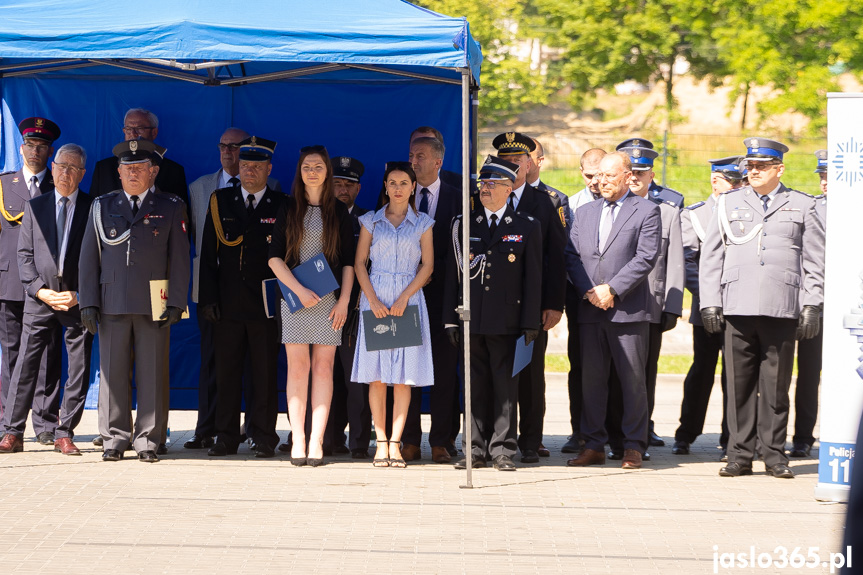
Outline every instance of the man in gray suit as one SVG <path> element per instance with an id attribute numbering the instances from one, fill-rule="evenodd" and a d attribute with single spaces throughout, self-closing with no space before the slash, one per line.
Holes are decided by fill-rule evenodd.
<path id="1" fill-rule="evenodd" d="M 659 206 L 630 192 L 631 163 L 628 154 L 616 152 L 604 157 L 600 164 L 600 191 L 603 198 L 576 211 L 567 251 L 567 271 L 580 299 L 578 312 L 583 366 L 583 404 L 581 431 L 586 447 L 577 458 L 567 461 L 572 467 L 605 463 L 604 446 L 608 438 L 605 424 L 610 370 L 613 364 L 621 383 L 624 401 L 622 427 L 624 435 L 623 469 L 639 469 L 647 446 L 647 407 L 645 377 L 650 322 L 653 318 L 653 297 L 647 279 L 659 256 L 661 237 L 661 219 Z"/>
<path id="2" fill-rule="evenodd" d="M 27 296 L 24 303 L 23 330 L 19 355 L 13 372 L 3 424 L 6 434 L 0 444 L 0 452 L 20 451 L 27 417 L 37 389 L 40 370 L 47 348 L 52 347 L 51 361 L 61 364 L 60 350 L 49 345 L 65 332 L 69 376 L 65 387 L 53 449 L 66 455 L 81 455 L 73 442 L 74 430 L 82 415 L 89 381 L 90 355 L 93 337 L 82 326 L 77 300 L 78 282 L 78 264 L 81 242 L 91 202 L 89 196 L 77 189 L 85 173 L 86 151 L 76 144 L 65 144 L 58 151 L 51 170 L 55 184 L 54 193 L 43 194 L 27 202 L 21 224 L 18 245 L 18 267 Z M 59 386 L 59 382 L 52 382 L 52 386 Z"/>
<path id="3" fill-rule="evenodd" d="M 153 143 L 145 140 L 131 140 L 118 144 L 113 151 L 119 160 L 119 171 L 123 189 L 94 199 L 81 248 L 79 296 L 82 322 L 92 334 L 100 330 L 100 357 L 102 378 L 99 396 L 99 427 L 104 443 L 103 461 L 118 461 L 131 441 L 140 461 L 155 462 L 164 423 L 163 394 L 169 354 L 170 326 L 180 321 L 185 306 L 189 279 L 189 242 L 186 231 L 186 212 L 184 203 L 174 195 L 149 192 L 149 187 L 154 168 L 152 157 L 156 152 Z M 162 295 L 166 308 L 159 321 L 153 321 L 150 280 L 168 280 L 168 287 Z M 137 415 L 133 437 L 131 423 L 131 376 L 134 365 L 137 390 Z"/>
<path id="4" fill-rule="evenodd" d="M 248 138 L 249 134 L 240 128 L 230 127 L 221 135 L 218 145 L 221 167 L 217 172 L 202 176 L 189 185 L 189 215 L 195 249 L 193 263 L 192 286 L 192 299 L 200 313 L 199 296 L 199 281 L 203 231 L 210 199 L 213 192 L 218 189 L 240 186 L 239 171 L 240 142 Z M 200 332 L 200 353 L 201 365 L 199 377 L 198 412 L 196 427 L 192 438 L 184 443 L 186 449 L 197 449 L 213 447 L 216 430 L 216 389 L 214 335 L 214 323 L 204 320 L 198 312 L 198 324 Z M 267 183 L 270 188 L 281 193 L 280 184 L 276 179 L 269 177 Z M 246 404 L 250 405 L 249 386 L 244 386 Z"/>
<path id="5" fill-rule="evenodd" d="M 815 201 L 812 196 L 785 187 L 780 180 L 784 171 L 783 156 L 789 149 L 783 144 L 760 137 L 746 139 L 747 152 L 746 159 L 750 185 L 720 195 L 717 201 L 716 216 L 708 227 L 701 260 L 700 294 L 702 318 L 707 333 L 718 333 L 725 329 L 724 349 L 728 374 L 728 421 L 730 434 L 727 465 L 720 470 L 720 476 L 751 475 L 757 437 L 768 474 L 780 478 L 794 478 L 784 451 L 789 407 L 789 391 L 793 365 L 795 338 L 808 339 L 816 336 L 823 299 L 823 257 L 824 227 L 815 210 Z"/>

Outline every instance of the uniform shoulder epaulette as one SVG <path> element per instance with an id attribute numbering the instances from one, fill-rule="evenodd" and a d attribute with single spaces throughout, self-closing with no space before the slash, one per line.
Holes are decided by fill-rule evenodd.
<path id="1" fill-rule="evenodd" d="M 668 200 L 663 201 L 668 205 L 672 206 L 673 207 L 677 207 L 677 205 L 675 202 Z"/>
<path id="2" fill-rule="evenodd" d="M 684 196 L 683 194 L 673 189 L 667 187 L 663 189 L 665 190 L 673 195 L 678 196 L 682 199 Z"/>
<path id="3" fill-rule="evenodd" d="M 462 219 L 463 215 L 463 214 L 460 213 L 455 216 L 455 219 Z"/>
<path id="4" fill-rule="evenodd" d="M 749 189 L 751 192 L 751 188 L 745 187 L 741 188 L 738 188 L 724 191 L 720 192 L 720 195 L 727 195 L 731 194 L 735 192 L 740 192 Z"/>
<path id="5" fill-rule="evenodd" d="M 0 176 L 4 176 L 6 175 L 13 174 L 16 172 L 12 170 L 9 171 L 1 172 L 0 171 Z"/>
<path id="6" fill-rule="evenodd" d="M 119 191 L 114 191 L 101 195 L 93 199 L 93 201 L 108 201 L 118 196 L 118 195 L 123 192 Z"/>
<path id="7" fill-rule="evenodd" d="M 693 210 L 705 205 L 706 201 L 701 201 L 684 208 L 686 210 Z"/>
<path id="8" fill-rule="evenodd" d="M 786 191 L 791 192 L 795 192 L 802 195 L 806 196 L 810 198 L 814 198 L 816 197 L 812 195 L 802 191 L 790 188 L 786 188 Z"/>

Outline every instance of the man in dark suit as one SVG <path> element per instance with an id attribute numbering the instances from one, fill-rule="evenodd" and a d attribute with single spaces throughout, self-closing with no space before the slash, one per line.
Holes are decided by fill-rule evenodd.
<path id="1" fill-rule="evenodd" d="M 433 138 L 445 145 L 443 136 L 441 132 L 435 128 L 430 126 L 420 126 L 411 133 L 410 137 L 409 146 L 418 138 L 425 137 Z M 448 170 L 440 169 L 439 174 L 441 181 L 454 188 L 461 189 L 463 184 L 462 179 L 462 174 Z"/>
<path id="2" fill-rule="evenodd" d="M 537 190 L 525 182 L 532 165 L 531 153 L 535 150 L 535 143 L 529 136 L 515 132 L 499 134 L 492 143 L 501 158 L 515 163 L 519 168 L 508 202 L 514 210 L 533 217 L 540 222 L 543 238 L 543 264 L 541 276 L 542 295 L 541 318 L 542 329 L 534 347 L 532 362 L 519 374 L 519 432 L 518 445 L 522 455 L 520 460 L 525 463 L 535 463 L 539 461 L 539 451 L 548 452 L 542 446 L 543 422 L 545 410 L 545 383 L 544 362 L 548 339 L 548 332 L 560 321 L 565 304 L 566 274 L 564 253 L 566 242 L 566 206 L 560 205 L 557 197 Z"/>
<path id="3" fill-rule="evenodd" d="M 66 455 L 81 455 L 80 450 L 73 444 L 74 430 L 81 418 L 89 382 L 90 358 L 93 337 L 82 325 L 77 301 L 78 279 L 78 262 L 83 234 L 89 212 L 91 198 L 77 189 L 85 172 L 86 154 L 83 148 L 74 144 L 66 144 L 59 149 L 52 166 L 55 188 L 54 193 L 39 195 L 26 204 L 19 237 L 18 258 L 21 279 L 28 296 L 24 304 L 23 331 L 19 356 L 14 368 L 3 425 L 6 434 L 0 444 L 4 446 L 11 444 L 11 451 L 20 451 L 28 413 L 34 398 L 44 354 L 50 343 L 59 338 L 65 327 L 65 339 L 68 358 L 68 372 L 54 445 L 54 450 Z M 51 361 L 61 364 L 60 350 L 56 349 Z"/>
<path id="4" fill-rule="evenodd" d="M 262 295 L 262 281 L 275 278 L 268 264 L 268 247 L 277 215 L 285 200 L 285 195 L 269 188 L 267 180 L 272 168 L 271 160 L 276 142 L 253 136 L 240 142 L 240 188 L 232 186 L 215 191 L 211 198 L 203 234 L 199 294 L 202 317 L 215 325 L 214 334 L 217 390 L 216 425 L 217 438 L 207 455 L 222 456 L 236 453 L 240 442 L 240 417 L 244 367 L 250 359 L 251 373 L 245 384 L 252 387 L 252 403 L 246 407 L 255 426 L 250 431 L 256 458 L 273 458 L 279 438 L 276 432 L 277 408 L 277 364 L 279 348 L 279 336 L 276 318 L 267 316 Z"/>
<path id="5" fill-rule="evenodd" d="M 423 289 L 428 310 L 435 382 L 430 392 L 431 427 L 428 440 L 432 450 L 432 460 L 436 463 L 451 463 L 451 455 L 448 450 L 452 445 L 453 429 L 457 422 L 453 406 L 458 400 L 459 380 L 457 372 L 458 350 L 450 345 L 443 328 L 443 290 L 445 279 L 446 250 L 450 237 L 450 223 L 461 207 L 461 190 L 443 182 L 439 175 L 445 152 L 444 144 L 436 138 L 419 137 L 413 139 L 408 157 L 417 176 L 416 197 L 416 206 L 419 211 L 429 214 L 435 221 L 433 229 L 433 239 L 436 271 Z M 421 459 L 420 444 L 421 437 L 420 416 L 422 388 L 415 387 L 412 391 L 412 398 L 402 437 L 404 443 L 402 454 L 406 461 Z"/>
<path id="6" fill-rule="evenodd" d="M 661 218 L 658 206 L 630 192 L 631 162 L 626 153 L 616 152 L 604 157 L 600 164 L 600 193 L 604 197 L 576 211 L 567 249 L 567 270 L 581 300 L 578 312 L 582 351 L 584 408 L 582 412 L 581 432 L 585 439 L 585 448 L 577 458 L 567 461 L 572 467 L 605 463 L 604 446 L 608 439 L 605 423 L 610 369 L 613 365 L 621 383 L 624 402 L 622 425 L 624 436 L 623 469 L 639 469 L 647 446 L 647 408 L 645 374 L 653 297 L 647 279 L 659 255 L 661 236 Z"/>
<path id="7" fill-rule="evenodd" d="M 513 374 L 514 351 L 520 334 L 528 344 L 536 339 L 540 326 L 541 283 L 536 281 L 542 270 L 542 229 L 537 219 L 523 212 L 516 212 L 507 202 L 519 168 L 515 164 L 490 155 L 480 171 L 479 205 L 469 215 L 470 238 L 469 253 L 470 269 L 462 269 L 462 217 L 457 215 L 450 233 L 444 312 L 445 329 L 451 342 L 457 346 L 460 338 L 455 308 L 459 304 L 463 281 L 470 281 L 471 313 L 469 332 L 471 359 L 471 417 L 472 445 L 464 448 L 471 449 L 472 467 L 486 467 L 487 456 L 491 456 L 495 469 L 502 471 L 516 471 L 512 459 L 517 451 L 516 407 L 519 377 Z M 466 469 L 466 459 L 455 464 L 456 469 Z"/>
<path id="8" fill-rule="evenodd" d="M 23 325 L 25 293 L 20 279 L 17 261 L 18 239 L 26 202 L 35 197 L 53 192 L 54 186 L 52 175 L 47 168 L 48 160 L 54 152 L 52 143 L 60 137 L 60 128 L 53 122 L 45 118 L 31 117 L 21 121 L 18 127 L 25 141 L 20 148 L 23 164 L 20 170 L 0 176 L 0 291 L 0 348 L 2 352 L 0 363 L 0 417 L 3 416 L 13 371 L 18 357 Z M 32 416 L 33 429 L 38 441 L 44 445 L 52 445 L 55 440 L 54 433 L 57 425 L 59 390 L 56 384 L 60 376 L 60 364 L 46 360 L 54 355 L 50 353 L 46 357 L 37 379 Z M 53 340 L 49 345 L 49 350 L 59 343 Z"/>
<path id="9" fill-rule="evenodd" d="M 126 112 L 122 130 L 126 141 L 135 140 L 144 140 L 152 142 L 156 139 L 159 131 L 159 119 L 152 111 L 140 108 L 132 108 Z M 153 158 L 159 164 L 155 184 L 160 191 L 175 194 L 188 205 L 189 200 L 185 172 L 183 166 L 167 158 Z M 118 170 L 119 164 L 115 155 L 96 162 L 90 189 L 90 196 L 95 198 L 108 193 L 122 189 Z"/>
<path id="10" fill-rule="evenodd" d="M 140 461 L 150 463 L 158 461 L 156 450 L 161 441 L 164 415 L 164 382 L 169 354 L 170 326 L 180 321 L 186 304 L 190 267 L 185 204 L 174 195 L 149 192 L 155 149 L 153 143 L 145 140 L 130 140 L 118 144 L 113 151 L 119 160 L 122 189 L 94 199 L 81 248 L 79 292 L 82 322 L 92 334 L 99 330 L 101 381 L 99 395 L 99 428 L 104 444 L 103 461 L 118 461 L 131 441 Z M 166 307 L 159 320 L 155 322 L 151 298 L 151 281 L 168 281 L 161 294 Z M 137 390 L 137 415 L 133 437 L 131 423 L 131 374 L 134 367 Z"/>
<path id="11" fill-rule="evenodd" d="M 564 224 L 567 229 L 571 229 L 572 215 L 571 210 L 568 209 L 569 205 L 569 198 L 562 192 L 542 181 L 540 177 L 541 169 L 545 161 L 544 150 L 539 140 L 532 138 L 536 148 L 530 153 L 531 159 L 531 165 L 526 177 L 527 183 L 539 191 L 548 193 L 552 200 L 558 208 L 562 206 L 564 210 L 558 212 L 564 216 Z"/>

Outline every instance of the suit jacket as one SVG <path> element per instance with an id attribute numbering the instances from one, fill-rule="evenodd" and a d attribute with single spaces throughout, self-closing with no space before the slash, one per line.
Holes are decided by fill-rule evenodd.
<path id="1" fill-rule="evenodd" d="M 200 301 L 202 305 L 219 304 L 222 319 L 237 320 L 267 320 L 263 301 L 262 281 L 275 277 L 268 263 L 268 251 L 276 218 L 287 196 L 268 187 L 259 203 L 250 215 L 247 211 L 241 191 L 236 188 L 224 188 L 214 192 L 218 202 L 220 220 L 226 240 L 235 240 L 242 235 L 243 241 L 237 246 L 222 245 L 217 237 L 212 211 L 207 212 L 201 245 L 200 288 Z"/>
<path id="2" fill-rule="evenodd" d="M 446 278 L 447 247 L 451 242 L 451 224 L 454 217 L 461 212 L 462 199 L 460 189 L 449 185 L 442 180 L 434 218 L 435 223 L 432 229 L 434 253 L 434 270 L 429 283 L 422 289 L 426 299 L 430 328 L 434 334 L 443 329 L 443 295 Z"/>
<path id="3" fill-rule="evenodd" d="M 120 180 L 118 171 L 119 161 L 114 155 L 98 161 L 95 166 L 89 193 L 93 199 L 114 191 L 122 190 L 122 184 Z M 155 181 L 155 186 L 161 191 L 174 194 L 180 198 L 187 206 L 189 201 L 185 172 L 183 166 L 165 157 L 160 163 L 159 172 Z"/>
<path id="4" fill-rule="evenodd" d="M 486 335 L 518 334 L 525 329 L 540 329 L 541 283 L 536 281 L 541 272 L 542 232 L 540 224 L 531 216 L 513 211 L 508 206 L 493 235 L 490 231 L 484 209 L 480 206 L 470 214 L 470 259 L 480 270 L 472 269 L 466 275 L 475 277 L 470 279 L 471 309 L 470 333 Z M 450 240 L 447 261 L 447 277 L 444 298 L 444 323 L 457 325 L 458 319 L 455 309 L 461 300 L 462 291 L 457 271 L 461 263 Z M 452 224 L 461 239 L 462 216 L 457 216 Z"/>
<path id="5" fill-rule="evenodd" d="M 565 302 L 566 282 L 566 272 L 564 251 L 567 243 L 564 224 L 559 212 L 554 207 L 551 199 L 547 193 L 541 192 L 526 184 L 515 212 L 531 216 L 539 221 L 541 226 L 543 239 L 542 298 L 541 310 L 551 309 L 563 312 Z"/>
<path id="6" fill-rule="evenodd" d="M 656 204 L 629 192 L 614 221 L 604 250 L 600 251 L 598 245 L 598 233 L 604 200 L 600 199 L 577 210 L 567 249 L 567 270 L 576 290 L 578 297 L 583 298 L 587 291 L 597 285 L 608 284 L 616 293 L 613 307 L 607 310 L 598 309 L 586 299 L 582 299 L 577 318 L 579 323 L 593 323 L 608 321 L 619 323 L 653 321 L 653 311 L 654 299 L 647 279 L 659 256 L 661 237 L 661 222 L 660 209 Z"/>
<path id="7" fill-rule="evenodd" d="M 681 227 L 685 265 L 685 286 L 692 295 L 692 301 L 689 321 L 692 325 L 703 326 L 700 310 L 699 287 L 699 262 L 703 244 L 710 221 L 716 217 L 714 211 L 716 204 L 716 198 L 711 194 L 706 201 L 700 202 L 687 207 L 681 211 Z"/>
<path id="8" fill-rule="evenodd" d="M 187 219 L 185 205 L 174 195 L 148 192 L 137 214 L 133 216 L 124 192 L 120 191 L 94 198 L 81 247 L 79 286 L 79 303 L 81 308 L 96 307 L 104 314 L 137 314 L 152 315 L 149 280 L 169 279 L 168 307 L 186 308 L 190 273 L 189 244 L 186 225 Z M 107 239 L 119 238 L 127 229 L 131 231 L 129 239 L 117 245 L 110 245 L 100 238 L 95 227 L 95 206 L 100 204 L 102 223 Z"/>
<path id="9" fill-rule="evenodd" d="M 816 212 L 815 197 L 780 185 L 766 213 L 758 193 L 748 186 L 722 193 L 717 200 L 716 217 L 711 219 L 702 249 L 699 284 L 701 307 L 722 307 L 725 315 L 758 316 L 797 319 L 801 305 L 823 305 L 824 259 L 824 226 Z"/>
<path id="10" fill-rule="evenodd" d="M 562 192 L 548 185 L 540 180 L 536 188 L 539 191 L 548 193 L 557 212 L 562 218 L 562 224 L 568 231 L 572 226 L 572 214 L 569 208 L 569 198 Z"/>
<path id="11" fill-rule="evenodd" d="M 685 275 L 684 257 L 682 243 L 680 211 L 673 202 L 665 202 L 659 204 L 661 220 L 661 240 L 659 254 L 653 269 L 647 278 L 653 296 L 652 323 L 659 323 L 663 312 L 678 316 L 682 316 L 683 294 Z"/>
<path id="12" fill-rule="evenodd" d="M 25 301 L 25 312 L 50 314 L 54 311 L 46 304 L 37 298 L 37 292 L 44 287 L 57 292 L 68 291 L 78 291 L 79 269 L 78 265 L 82 241 L 92 201 L 89 195 L 79 190 L 73 215 L 68 224 L 69 228 L 62 277 L 58 277 L 60 256 L 57 244 L 56 213 L 57 195 L 52 193 L 39 196 L 27 203 L 21 224 L 18 247 L 18 264 L 21 279 L 28 297 Z"/>
<path id="13" fill-rule="evenodd" d="M 21 222 L 8 222 L 0 215 L 0 300 L 9 301 L 25 301 L 25 292 L 20 278 L 17 255 L 19 235 L 21 227 Z M 26 203 L 30 200 L 30 193 L 22 170 L 0 176 L 0 186 L 2 186 L 4 208 L 13 217 L 24 212 Z M 54 185 L 51 173 L 48 169 L 40 186 L 40 195 L 53 195 Z"/>
<path id="14" fill-rule="evenodd" d="M 209 205 L 210 196 L 219 185 L 224 170 L 220 169 L 216 172 L 202 176 L 189 185 L 189 200 L 188 207 L 191 229 L 191 238 L 195 246 L 195 250 L 193 258 L 192 289 L 192 301 L 197 303 L 199 299 L 199 273 L 202 241 L 204 226 Z M 278 193 L 282 191 L 278 179 L 268 178 L 267 186 Z"/>

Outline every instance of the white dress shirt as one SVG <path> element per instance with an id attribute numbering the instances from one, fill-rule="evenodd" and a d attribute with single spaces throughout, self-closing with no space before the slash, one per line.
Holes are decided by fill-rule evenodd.
<path id="1" fill-rule="evenodd" d="M 436 210 L 440 193 L 441 181 L 439 177 L 430 185 L 424 188 L 429 190 L 428 201 L 428 215 L 433 219 L 435 218 Z M 415 204 L 418 211 L 422 199 L 421 192 L 423 187 L 417 183 L 416 198 Z"/>

